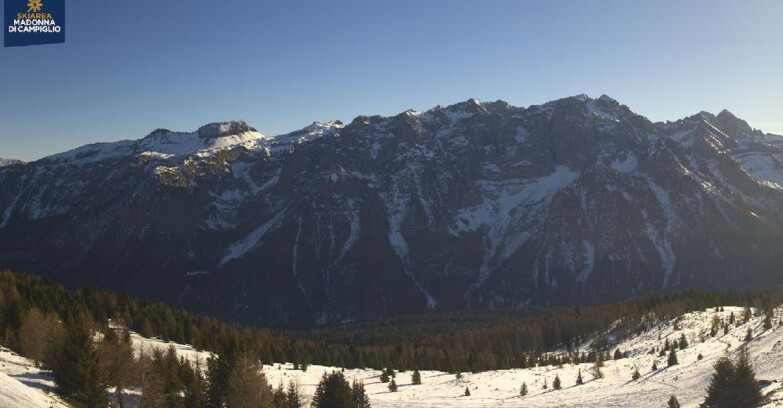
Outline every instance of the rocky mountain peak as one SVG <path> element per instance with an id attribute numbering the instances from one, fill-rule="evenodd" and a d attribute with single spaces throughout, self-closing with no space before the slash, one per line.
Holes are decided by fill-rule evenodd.
<path id="1" fill-rule="evenodd" d="M 0 167 L 13 165 L 17 165 L 24 164 L 24 162 L 20 160 L 12 159 L 6 159 L 0 158 Z"/>
<path id="2" fill-rule="evenodd" d="M 255 132 L 257 130 L 247 125 L 247 123 L 241 120 L 229 120 L 231 121 L 210 123 L 199 128 L 197 132 L 199 137 L 203 139 L 214 138 L 239 135 L 248 132 Z"/>
<path id="3" fill-rule="evenodd" d="M 737 117 L 732 113 L 726 109 L 723 109 L 715 118 L 715 125 L 725 133 L 737 137 L 746 137 L 753 133 L 753 130 L 747 122 Z"/>

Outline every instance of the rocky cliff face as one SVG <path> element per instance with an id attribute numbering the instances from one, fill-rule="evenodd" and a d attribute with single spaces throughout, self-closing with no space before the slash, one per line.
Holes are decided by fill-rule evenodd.
<path id="1" fill-rule="evenodd" d="M 582 95 L 522 109 L 501 102 L 483 103 L 473 100 L 424 112 L 408 111 L 393 117 L 358 117 L 350 123 L 317 123 L 291 134 L 269 138 L 240 121 L 211 124 L 189 134 L 159 129 L 141 140 L 91 145 L 34 162 L 0 168 L 0 265 L 50 276 L 69 285 L 93 285 L 160 299 L 200 312 L 247 323 L 300 327 L 425 311 L 573 304 L 615 300 L 656 292 L 696 288 L 778 287 L 783 281 L 779 271 L 783 233 L 783 138 L 754 130 L 726 110 L 716 116 L 704 112 L 675 122 L 653 123 L 606 96 L 594 100 Z"/>

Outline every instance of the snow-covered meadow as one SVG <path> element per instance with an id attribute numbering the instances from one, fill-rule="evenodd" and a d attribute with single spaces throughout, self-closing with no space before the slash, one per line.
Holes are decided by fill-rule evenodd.
<path id="1" fill-rule="evenodd" d="M 776 308 L 773 330 L 763 331 L 763 316 L 752 318 L 748 323 L 730 326 L 729 334 L 724 335 L 722 330 L 713 338 L 709 334 L 715 309 L 685 314 L 676 330 L 673 321 L 661 324 L 641 335 L 620 343 L 618 347 L 629 354 L 629 358 L 606 361 L 603 370 L 604 378 L 595 380 L 591 374 L 592 363 L 472 373 L 463 373 L 459 380 L 453 374 L 431 371 L 422 371 L 422 385 L 411 385 L 411 372 L 398 373 L 396 379 L 399 390 L 393 393 L 379 379 L 380 372 L 373 370 L 345 370 L 347 379 L 363 379 L 373 406 L 381 408 L 459 407 L 664 407 L 670 396 L 675 394 L 683 408 L 696 407 L 703 401 L 713 370 L 714 361 L 726 353 L 735 355 L 743 344 L 748 327 L 753 330 L 754 339 L 747 344 L 758 379 L 773 382 L 762 390 L 773 402 L 765 407 L 783 407 L 783 392 L 780 388 L 783 377 L 783 329 L 780 325 L 783 308 Z M 267 377 L 273 385 L 295 379 L 306 393 L 312 394 L 323 372 L 337 369 L 331 367 L 309 366 L 307 372 L 295 371 L 288 364 L 279 369 L 275 366 L 264 366 Z M 648 352 L 654 347 L 660 348 L 667 339 L 671 342 L 678 340 L 684 333 L 690 346 L 678 352 L 679 365 L 667 367 L 666 358 Z M 724 311 L 716 314 L 726 322 L 733 311 L 739 321 L 744 308 L 724 306 Z M 552 390 L 552 384 L 556 374 L 562 382 L 562 390 Z M 519 391 L 523 381 L 528 385 L 528 396 L 520 397 Z M 574 383 L 580 369 L 585 384 L 578 386 Z M 636 366 L 642 376 L 634 382 L 631 377 Z M 651 370 L 654 360 L 659 368 L 655 373 Z M 471 396 L 464 396 L 466 387 L 470 389 Z M 546 380 L 549 389 L 542 389 Z M 704 357 L 698 361 L 699 353 Z"/>
<path id="2" fill-rule="evenodd" d="M 746 324 L 741 322 L 743 307 L 725 307 L 721 313 L 713 309 L 685 314 L 675 328 L 674 321 L 664 322 L 636 337 L 621 342 L 618 347 L 629 354 L 628 358 L 606 361 L 602 370 L 604 378 L 594 379 L 591 373 L 592 363 L 493 371 L 478 373 L 464 373 L 458 380 L 454 374 L 434 371 L 421 371 L 423 385 L 411 385 L 411 372 L 397 373 L 395 380 L 399 387 L 398 392 L 391 392 L 379 379 L 380 371 L 365 369 L 345 369 L 345 375 L 349 381 L 355 378 L 363 381 L 373 406 L 378 408 L 481 407 L 663 407 L 670 396 L 675 395 L 684 408 L 697 406 L 702 402 L 713 371 L 712 367 L 716 359 L 726 354 L 734 355 L 746 344 L 758 379 L 764 381 L 763 393 L 772 401 L 764 407 L 783 407 L 783 391 L 780 384 L 783 379 L 783 307 L 776 308 L 772 330 L 763 330 L 763 316 L 752 317 Z M 36 368 L 33 363 L 3 348 L 0 352 L 0 407 L 7 408 L 57 408 L 66 406 L 53 394 L 54 385 L 49 374 Z M 341 368 L 310 365 L 306 372 L 295 370 L 290 362 L 263 366 L 267 379 L 275 387 L 293 380 L 298 382 L 304 395 L 308 397 L 312 395 L 323 373 Z M 144 338 L 133 332 L 132 340 L 137 351 L 149 353 L 154 347 L 165 351 L 172 344 L 179 355 L 193 362 L 200 358 L 202 368 L 209 353 L 196 350 L 189 346 Z M 654 347 L 660 349 L 664 341 L 677 342 L 684 333 L 690 346 L 678 352 L 679 365 L 667 367 L 666 358 L 649 352 Z M 714 315 L 727 322 L 732 311 L 739 323 L 730 325 L 727 335 L 720 329 L 714 338 L 709 335 Z M 562 383 L 562 390 L 552 390 L 552 382 L 557 374 Z M 528 395 L 521 397 L 518 392 L 523 381 L 528 385 Z M 580 369 L 585 383 L 577 386 L 575 380 Z M 642 377 L 634 381 L 630 377 L 637 367 Z M 752 330 L 753 338 L 749 343 L 744 341 L 748 329 Z M 651 371 L 653 362 L 657 362 L 658 371 Z M 471 396 L 465 396 L 465 388 L 470 388 Z M 545 381 L 549 389 L 542 388 Z"/>

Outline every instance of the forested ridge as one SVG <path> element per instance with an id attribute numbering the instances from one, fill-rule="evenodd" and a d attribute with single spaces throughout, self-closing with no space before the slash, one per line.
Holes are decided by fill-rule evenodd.
<path id="1" fill-rule="evenodd" d="M 689 292 L 648 297 L 606 305 L 545 311 L 506 311 L 406 317 L 299 332 L 247 327 L 221 322 L 213 318 L 192 314 L 156 301 L 140 300 L 125 295 L 85 288 L 70 291 L 45 278 L 6 271 L 0 272 L 0 330 L 4 344 L 11 346 L 20 344 L 25 319 L 32 315 L 53 315 L 63 321 L 80 314 L 86 316 L 95 330 L 103 331 L 109 318 L 128 323 L 128 327 L 146 337 L 158 337 L 220 354 L 239 349 L 257 354 L 264 363 L 283 362 L 309 363 L 345 367 L 361 367 L 382 368 L 391 365 L 398 369 L 432 369 L 446 371 L 478 371 L 529 366 L 549 351 L 565 347 L 575 348 L 586 339 L 607 331 L 616 321 L 621 322 L 612 328 L 613 339 L 639 332 L 663 319 L 673 318 L 687 312 L 726 304 L 758 307 L 765 310 L 783 303 L 783 292 Z M 594 346 L 608 350 L 612 344 L 597 342 Z"/>
<path id="2" fill-rule="evenodd" d="M 376 368 L 393 378 L 395 371 L 430 369 L 456 373 L 458 379 L 461 372 L 592 362 L 599 368 L 602 361 L 626 357 L 615 345 L 621 339 L 632 337 L 667 319 L 673 319 L 687 312 L 725 305 L 747 306 L 743 319 L 748 320 L 752 308 L 767 315 L 765 326 L 771 327 L 772 308 L 783 303 L 783 292 L 690 292 L 656 296 L 605 305 L 555 310 L 533 309 L 475 313 L 441 314 L 405 317 L 298 332 L 246 327 L 194 314 L 156 302 L 88 288 L 70 291 L 46 278 L 4 270 L 0 274 L 0 340 L 2 344 L 52 370 L 59 393 L 76 407 L 106 406 L 106 389 L 113 386 L 115 402 L 123 407 L 124 389 L 141 389 L 140 407 L 240 407 L 248 403 L 278 408 L 303 406 L 304 400 L 295 382 L 273 389 L 260 369 L 262 363 L 294 362 L 294 368 L 305 370 L 309 364 L 350 368 Z M 173 348 L 134 358 L 128 330 L 134 330 L 146 337 L 159 337 L 215 353 L 202 367 L 178 358 Z M 348 384 L 340 372 L 322 378 L 312 406 L 330 406 L 332 398 L 344 398 L 350 408 L 369 406 L 361 383 Z M 669 365 L 677 364 L 674 346 L 665 345 L 662 352 L 670 350 Z M 711 336 L 722 326 L 713 323 Z M 95 332 L 103 333 L 96 344 Z M 392 379 L 388 389 L 397 390 Z M 681 340 L 679 348 L 688 347 Z M 566 353 L 552 353 L 565 348 Z"/>

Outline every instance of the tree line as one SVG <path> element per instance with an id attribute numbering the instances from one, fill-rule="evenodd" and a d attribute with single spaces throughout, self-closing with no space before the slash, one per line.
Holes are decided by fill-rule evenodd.
<path id="1" fill-rule="evenodd" d="M 770 310 L 773 306 L 783 303 L 783 292 L 689 292 L 648 297 L 605 305 L 556 309 L 541 311 L 529 316 L 516 317 L 509 311 L 477 314 L 490 323 L 476 324 L 475 317 L 465 314 L 404 317 L 382 321 L 297 332 L 263 328 L 246 327 L 195 314 L 154 301 L 136 299 L 126 295 L 86 288 L 70 291 L 47 279 L 32 275 L 6 271 L 0 272 L 0 339 L 8 346 L 27 347 L 21 344 L 19 337 L 31 337 L 24 332 L 34 329 L 29 325 L 23 325 L 23 320 L 41 322 L 44 326 L 55 327 L 57 321 L 67 321 L 70 316 L 83 315 L 101 332 L 109 319 L 125 322 L 129 328 L 145 337 L 157 337 L 221 355 L 240 346 L 266 363 L 284 362 L 317 364 L 350 368 L 382 368 L 390 366 L 400 370 L 427 369 L 451 372 L 474 372 L 563 363 L 562 359 L 556 359 L 552 352 L 562 348 L 571 351 L 569 360 L 593 361 L 597 352 L 608 352 L 615 342 L 642 332 L 664 319 L 672 319 L 686 312 L 729 304 Z M 588 353 L 575 349 L 586 339 L 595 338 L 600 332 L 606 336 L 598 336 Z"/>
<path id="2" fill-rule="evenodd" d="M 616 342 L 642 332 L 664 319 L 672 319 L 686 312 L 729 304 L 755 307 L 766 311 L 783 302 L 783 292 L 689 292 L 648 297 L 606 305 L 537 311 L 520 316 L 514 311 L 393 318 L 385 321 L 298 332 L 245 327 L 190 313 L 158 302 L 87 288 L 70 291 L 44 277 L 0 271 L 0 339 L 2 343 L 52 369 L 61 393 L 75 402 L 104 398 L 107 385 L 115 388 L 117 404 L 122 404 L 124 387 L 140 387 L 142 391 L 141 407 L 216 407 L 228 405 L 237 391 L 249 389 L 247 383 L 261 384 L 252 394 L 264 401 L 271 400 L 277 406 L 295 406 L 296 383 L 274 389 L 261 378 L 247 378 L 261 363 L 292 362 L 296 365 L 318 364 L 344 367 L 409 370 L 430 369 L 456 373 L 585 362 L 599 363 L 612 358 L 610 351 Z M 173 350 L 135 358 L 127 340 L 129 329 L 145 336 L 171 340 L 215 353 L 203 368 L 177 359 Z M 589 350 L 578 350 L 577 345 L 590 338 L 596 339 Z M 91 345 L 94 331 L 104 333 L 97 349 Z M 553 352 L 564 347 L 569 351 L 564 356 Z M 120 326 L 111 328 L 106 324 L 110 318 Z M 80 388 L 72 384 L 93 384 L 100 386 Z M 614 358 L 623 358 L 622 353 L 616 349 Z M 475 324 L 479 315 L 486 323 Z"/>

